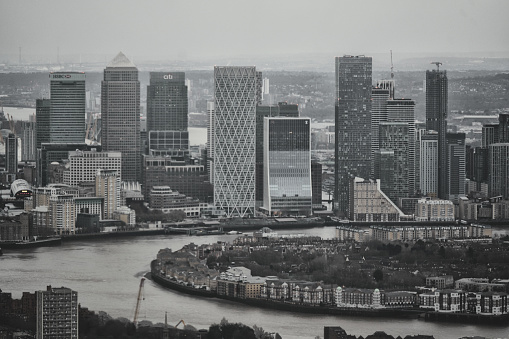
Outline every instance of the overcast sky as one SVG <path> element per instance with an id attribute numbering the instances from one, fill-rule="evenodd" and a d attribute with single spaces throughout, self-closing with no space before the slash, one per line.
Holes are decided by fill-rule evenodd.
<path id="1" fill-rule="evenodd" d="M 55 60 L 58 48 L 61 57 L 80 54 L 84 57 L 99 56 L 110 60 L 120 51 L 136 59 L 155 60 L 174 58 L 204 59 L 208 58 L 249 55 L 262 56 L 289 54 L 328 53 L 332 55 L 385 53 L 391 49 L 396 53 L 429 53 L 433 54 L 495 52 L 509 57 L 509 0 L 463 0 L 459 1 L 441 0 L 305 0 L 81 0 L 0 0 L 0 58 L 17 60 L 19 46 L 27 59 L 38 54 Z"/>

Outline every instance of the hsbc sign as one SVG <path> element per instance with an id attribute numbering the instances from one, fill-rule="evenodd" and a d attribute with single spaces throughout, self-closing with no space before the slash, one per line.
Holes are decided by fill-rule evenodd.
<path id="1" fill-rule="evenodd" d="M 81 80 L 85 80 L 85 73 L 50 73 L 49 75 L 50 79 L 55 80 L 69 80 L 74 81 Z"/>

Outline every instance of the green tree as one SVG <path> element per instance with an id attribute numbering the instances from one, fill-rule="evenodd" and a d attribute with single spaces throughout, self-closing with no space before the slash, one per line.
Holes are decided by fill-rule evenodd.
<path id="1" fill-rule="evenodd" d="M 374 271 L 373 276 L 373 277 L 377 283 L 383 280 L 383 272 L 379 269 L 378 269 Z"/>

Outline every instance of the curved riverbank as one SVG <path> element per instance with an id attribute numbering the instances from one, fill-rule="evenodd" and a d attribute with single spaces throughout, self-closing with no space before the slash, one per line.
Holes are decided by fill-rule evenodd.
<path id="1" fill-rule="evenodd" d="M 214 291 L 187 286 L 171 280 L 161 274 L 156 267 L 157 260 L 151 261 L 151 270 L 149 278 L 159 285 L 169 289 L 187 294 L 201 297 L 222 299 L 237 302 L 251 306 L 281 311 L 314 314 L 350 316 L 357 317 L 368 317 L 407 319 L 423 318 L 427 321 L 449 322 L 483 324 L 502 326 L 509 324 L 509 314 L 497 315 L 486 315 L 463 313 L 456 313 L 434 312 L 417 308 L 407 309 L 385 308 L 381 309 L 357 308 L 342 308 L 331 306 L 318 306 L 264 299 L 240 298 L 218 294 Z"/>

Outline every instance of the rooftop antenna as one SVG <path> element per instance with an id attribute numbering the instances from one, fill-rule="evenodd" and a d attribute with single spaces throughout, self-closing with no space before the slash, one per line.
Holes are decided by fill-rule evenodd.
<path id="1" fill-rule="evenodd" d="M 391 79 L 392 79 L 394 78 L 393 65 L 392 50 L 390 50 L 391 60 Z"/>
<path id="2" fill-rule="evenodd" d="M 440 62 L 431 62 L 431 64 L 435 64 L 437 67 L 437 71 L 439 71 L 440 64 L 441 65 L 443 64 Z"/>
<path id="3" fill-rule="evenodd" d="M 19 47 L 19 59 L 18 64 L 21 65 L 21 47 Z"/>

